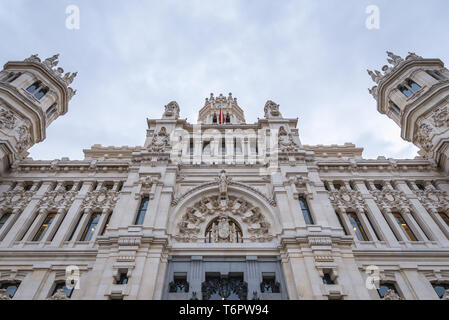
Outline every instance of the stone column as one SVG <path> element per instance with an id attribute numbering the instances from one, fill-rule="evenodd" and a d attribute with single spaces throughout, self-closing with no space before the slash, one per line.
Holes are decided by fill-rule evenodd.
<path id="1" fill-rule="evenodd" d="M 374 225 L 378 227 L 377 230 L 380 235 L 385 242 L 391 247 L 400 247 L 400 245 L 386 220 L 370 193 L 367 189 L 365 185 L 362 181 L 355 181 L 355 186 L 357 190 L 361 192 L 367 207 L 368 213 L 372 217 L 371 221 Z"/>

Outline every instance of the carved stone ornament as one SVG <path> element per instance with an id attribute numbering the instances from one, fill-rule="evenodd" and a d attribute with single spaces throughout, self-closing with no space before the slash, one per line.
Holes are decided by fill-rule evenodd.
<path id="1" fill-rule="evenodd" d="M 282 116 L 279 110 L 279 105 L 274 102 L 270 100 L 268 100 L 265 105 L 264 110 L 266 120 L 267 119 L 277 119 L 282 118 Z"/>
<path id="2" fill-rule="evenodd" d="M 39 202 L 39 208 L 46 208 L 50 210 L 61 208 L 68 210 L 72 204 L 76 196 L 77 192 L 73 191 L 67 191 L 63 188 L 59 188 L 58 190 L 50 191 L 46 192 Z"/>
<path id="3" fill-rule="evenodd" d="M 365 211 L 366 205 L 362 196 L 361 192 L 354 190 L 348 190 L 343 185 L 339 190 L 331 191 L 329 196 L 334 209 L 340 209 L 341 211 L 354 210 L 361 212 Z"/>
<path id="4" fill-rule="evenodd" d="M 377 70 L 373 71 L 367 70 L 368 73 L 376 84 L 380 84 L 386 77 L 388 75 L 392 73 L 406 63 L 411 60 L 419 60 L 423 59 L 422 57 L 417 55 L 414 53 L 409 52 L 408 56 L 404 59 L 401 57 L 389 51 L 386 52 L 388 56 L 387 61 L 391 66 L 386 65 L 382 67 L 383 73 Z M 378 95 L 377 94 L 377 89 L 375 86 L 373 89 L 369 89 L 374 98 L 377 100 Z"/>
<path id="5" fill-rule="evenodd" d="M 69 299 L 66 294 L 64 290 L 62 289 L 58 289 L 53 296 L 52 296 L 46 299 L 49 300 L 69 300 Z"/>
<path id="6" fill-rule="evenodd" d="M 82 206 L 83 209 L 104 210 L 112 210 L 114 207 L 118 199 L 118 192 L 109 190 L 105 187 L 104 187 L 97 191 L 92 191 L 87 194 L 83 201 Z"/>
<path id="7" fill-rule="evenodd" d="M 279 130 L 279 138 L 278 136 L 279 150 L 281 152 L 296 152 L 300 151 L 298 146 L 294 140 L 292 134 L 287 132 L 285 128 L 282 125 Z"/>
<path id="8" fill-rule="evenodd" d="M 0 129 L 5 129 L 3 128 L 10 129 L 10 130 L 14 128 L 16 121 L 16 120 L 14 115 L 15 114 L 8 110 L 2 109 L 0 111 Z"/>
<path id="9" fill-rule="evenodd" d="M 410 211 L 411 205 L 409 200 L 403 191 L 393 190 L 384 187 L 381 191 L 377 190 L 371 192 L 374 199 L 378 206 L 384 210 L 394 210 L 392 209 L 398 210 L 402 212 L 406 212 Z"/>
<path id="10" fill-rule="evenodd" d="M 234 278 L 214 278 L 206 281 L 202 283 L 202 294 L 203 300 L 210 300 L 212 295 L 217 295 L 223 299 L 227 299 L 232 294 L 236 295 L 239 300 L 247 300 L 247 292 L 248 288 L 247 283 L 240 279 Z"/>
<path id="11" fill-rule="evenodd" d="M 149 151 L 152 152 L 166 152 L 166 149 L 169 145 L 169 136 L 166 131 L 166 127 L 162 127 L 158 133 L 154 135 L 151 143 L 149 147 Z"/>
<path id="12" fill-rule="evenodd" d="M 436 127 L 448 126 L 449 122 L 449 110 L 448 106 L 442 106 L 433 111 L 432 118 Z"/>
<path id="13" fill-rule="evenodd" d="M 423 122 L 418 125 L 418 129 L 416 134 L 415 136 L 415 140 L 416 144 L 420 146 L 424 151 L 428 152 L 433 148 L 433 144 L 431 138 L 431 137 L 433 130 L 432 126 L 426 122 Z"/>
<path id="14" fill-rule="evenodd" d="M 8 291 L 5 289 L 0 289 L 0 300 L 12 300 L 9 295 Z"/>
<path id="15" fill-rule="evenodd" d="M 29 123 L 21 125 L 18 129 L 17 128 L 19 138 L 18 136 L 17 148 L 19 152 L 20 153 L 21 153 L 27 150 L 32 144 L 32 137 L 30 131 L 30 127 L 31 127 Z"/>
<path id="16" fill-rule="evenodd" d="M 5 192 L 0 195 L 0 208 L 5 211 L 6 210 L 12 210 L 16 209 L 22 212 L 30 202 L 35 192 L 32 191 L 16 190 Z"/>
<path id="17" fill-rule="evenodd" d="M 42 62 L 40 58 L 39 58 L 37 54 L 33 54 L 28 58 L 24 59 L 24 62 L 30 62 L 39 64 L 46 69 L 49 73 L 53 75 L 63 83 L 68 89 L 68 101 L 76 94 L 76 90 L 74 90 L 70 87 L 68 87 L 73 81 L 77 75 L 77 72 L 73 73 L 67 72 L 63 77 L 64 71 L 62 68 L 56 68 L 59 63 L 59 54 L 56 54 L 46 59 Z"/>
<path id="18" fill-rule="evenodd" d="M 159 181 L 158 179 L 150 176 L 144 176 L 139 179 L 139 184 L 141 184 L 142 188 L 142 189 L 147 190 L 151 190 L 152 186 Z"/>
<path id="19" fill-rule="evenodd" d="M 220 172 L 220 176 L 216 179 L 219 185 L 219 189 L 220 195 L 224 196 L 227 195 L 227 187 L 230 182 L 231 182 L 231 178 L 229 177 L 227 177 L 225 169 Z"/>
<path id="20" fill-rule="evenodd" d="M 394 290 L 390 289 L 388 289 L 382 300 L 403 300 Z"/>
<path id="21" fill-rule="evenodd" d="M 173 119 L 177 120 L 179 117 L 180 109 L 178 103 L 175 101 L 173 101 L 171 102 L 165 106 L 165 111 L 163 115 L 163 119 Z"/>
<path id="22" fill-rule="evenodd" d="M 247 238 L 254 242 L 260 242 L 271 241 L 273 237 L 270 232 L 270 225 L 265 219 L 260 209 L 251 204 L 243 198 L 238 198 L 231 195 L 224 199 L 219 196 L 212 196 L 203 198 L 192 207 L 188 207 L 185 213 L 178 224 L 178 231 L 175 237 L 178 241 L 187 242 L 193 242 L 204 239 L 204 235 L 199 233 L 203 225 L 208 221 L 218 216 L 225 218 L 220 220 L 213 231 L 214 235 L 223 238 L 229 238 L 230 233 L 236 233 L 232 229 L 232 225 L 226 217 L 240 217 L 241 221 L 247 224 L 248 233 Z"/>

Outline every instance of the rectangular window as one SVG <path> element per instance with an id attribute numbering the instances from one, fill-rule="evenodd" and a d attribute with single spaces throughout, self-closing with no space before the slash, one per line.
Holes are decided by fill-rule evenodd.
<path id="1" fill-rule="evenodd" d="M 412 80 L 408 80 L 408 83 L 407 84 L 412 90 L 413 91 L 415 92 L 421 89 L 421 86 L 417 84 L 417 83 Z"/>
<path id="2" fill-rule="evenodd" d="M 190 140 L 189 151 L 190 155 L 193 155 L 194 153 L 194 142 L 192 138 Z"/>
<path id="3" fill-rule="evenodd" d="M 226 148 L 225 139 L 221 139 L 221 155 L 226 155 Z"/>
<path id="4" fill-rule="evenodd" d="M 378 241 L 381 241 L 381 239 L 378 234 L 375 228 L 370 219 L 368 214 L 365 214 L 367 220 L 373 231 L 375 236 Z"/>
<path id="5" fill-rule="evenodd" d="M 135 225 L 142 225 L 144 221 L 145 216 L 148 206 L 149 201 L 149 197 L 143 197 L 141 201 L 138 214 L 137 215 L 135 222 Z"/>
<path id="6" fill-rule="evenodd" d="M 64 214 L 62 218 L 62 219 L 57 227 L 55 232 L 53 234 L 50 240 L 50 241 L 54 241 L 53 240 L 55 236 L 59 230 L 59 229 L 64 221 L 64 220 L 66 216 L 66 214 Z"/>
<path id="7" fill-rule="evenodd" d="M 343 223 L 342 222 L 340 215 L 339 216 L 338 212 L 335 212 L 338 220 L 343 230 L 345 235 L 348 235 L 348 233 Z"/>
<path id="8" fill-rule="evenodd" d="M 310 212 L 306 199 L 302 197 L 300 197 L 299 200 L 301 208 L 305 221 L 307 225 L 313 225 L 314 223 L 313 219 Z"/>
<path id="9" fill-rule="evenodd" d="M 82 237 L 81 235 L 80 241 L 89 241 L 91 240 L 98 225 L 101 215 L 100 213 L 93 213 L 90 218 L 89 221 L 89 222 L 84 231 Z"/>
<path id="10" fill-rule="evenodd" d="M 242 152 L 241 141 L 237 141 L 237 138 L 234 138 L 234 154 L 242 154 Z"/>
<path id="11" fill-rule="evenodd" d="M 56 215 L 55 213 L 49 213 L 46 217 L 44 221 L 40 227 L 38 231 L 32 240 L 33 241 L 41 241 L 47 231 L 54 220 L 54 219 Z"/>
<path id="12" fill-rule="evenodd" d="M 440 216 L 447 225 L 449 228 L 449 217 L 446 213 L 442 212 L 439 212 L 439 214 Z"/>
<path id="13" fill-rule="evenodd" d="M 360 221 L 355 213 L 349 212 L 351 213 L 347 213 L 347 215 L 351 224 L 353 228 L 353 230 L 357 237 L 359 241 L 369 241 L 369 239 L 366 234 Z"/>
<path id="14" fill-rule="evenodd" d="M 105 233 L 109 225 L 110 217 L 111 219 L 112 214 L 109 214 L 107 218 L 106 222 L 101 233 L 101 235 L 102 237 Z"/>
<path id="15" fill-rule="evenodd" d="M 76 231 L 77 230 L 80 223 L 84 215 L 85 214 L 81 214 L 77 222 L 77 223 L 74 228 L 69 238 L 68 237 L 68 241 L 72 240 L 73 237 Z"/>
<path id="16" fill-rule="evenodd" d="M 2 228 L 6 223 L 11 214 L 10 213 L 6 213 L 2 215 L 0 219 L 0 231 Z"/>
<path id="17" fill-rule="evenodd" d="M 416 237 L 412 231 L 409 227 L 404 219 L 400 213 L 392 213 L 396 221 L 401 228 L 402 228 L 406 235 L 409 241 L 418 241 Z"/>
<path id="18" fill-rule="evenodd" d="M 398 89 L 408 98 L 410 98 L 413 94 L 413 93 L 409 88 L 402 86 Z"/>

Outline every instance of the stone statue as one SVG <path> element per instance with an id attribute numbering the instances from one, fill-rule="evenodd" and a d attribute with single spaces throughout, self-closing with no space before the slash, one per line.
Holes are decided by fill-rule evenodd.
<path id="1" fill-rule="evenodd" d="M 28 58 L 27 58 L 23 61 L 28 62 L 41 62 L 40 57 L 39 59 L 38 54 L 34 54 L 32 55 Z"/>
<path id="2" fill-rule="evenodd" d="M 219 220 L 218 225 L 218 233 L 219 237 L 221 240 L 225 240 L 229 239 L 230 233 L 230 227 L 229 220 L 225 217 L 223 217 Z"/>
<path id="3" fill-rule="evenodd" d="M 293 139 L 292 135 L 286 131 L 286 130 L 282 125 L 279 130 L 279 139 L 278 137 L 279 150 L 282 152 L 296 152 L 299 150 L 298 146 Z"/>
<path id="4" fill-rule="evenodd" d="M 5 289 L 0 289 L 0 300 L 11 300 L 11 299 L 7 290 Z"/>
<path id="5" fill-rule="evenodd" d="M 44 64 L 46 66 L 51 69 L 56 66 L 58 65 L 59 61 L 58 62 L 59 54 L 57 54 L 49 58 L 45 59 Z"/>
<path id="6" fill-rule="evenodd" d="M 274 102 L 270 100 L 269 99 L 266 103 L 264 108 L 265 116 L 266 119 L 281 118 L 282 118 L 282 116 L 279 110 L 279 105 Z"/>
<path id="7" fill-rule="evenodd" d="M 227 194 L 227 189 L 228 183 L 230 179 L 227 177 L 226 172 L 225 170 L 222 170 L 218 179 L 219 187 L 219 192 L 221 196 L 226 196 Z"/>
<path id="8" fill-rule="evenodd" d="M 53 296 L 50 297 L 46 300 L 69 300 L 69 299 L 66 294 L 64 290 L 62 289 L 58 289 Z"/>
<path id="9" fill-rule="evenodd" d="M 387 55 L 391 58 L 386 60 L 394 66 L 396 66 L 403 61 L 405 60 L 400 57 L 401 56 L 396 55 L 389 51 L 387 51 Z"/>
<path id="10" fill-rule="evenodd" d="M 236 241 L 236 228 L 234 223 L 232 223 L 230 229 L 230 234 L 229 239 L 231 243 L 235 243 Z"/>
<path id="11" fill-rule="evenodd" d="M 394 290 L 390 289 L 389 288 L 383 298 L 383 300 L 403 300 Z"/>
<path id="12" fill-rule="evenodd" d="M 158 133 L 159 134 L 154 135 L 151 144 L 149 148 L 151 152 L 165 152 L 166 147 L 169 145 L 169 138 L 165 127 L 162 127 Z"/>
<path id="13" fill-rule="evenodd" d="M 165 111 L 163 115 L 163 119 L 175 119 L 175 120 L 179 118 L 180 109 L 179 106 L 176 101 L 173 101 L 171 102 L 165 106 Z"/>

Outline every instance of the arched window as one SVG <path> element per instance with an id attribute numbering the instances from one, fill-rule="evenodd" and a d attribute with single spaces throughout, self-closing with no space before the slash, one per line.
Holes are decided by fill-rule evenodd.
<path id="1" fill-rule="evenodd" d="M 237 223 L 232 219 L 226 216 L 222 216 L 215 219 L 210 223 L 206 230 L 205 237 L 205 243 L 217 243 L 221 242 L 236 243 L 243 243 L 243 235 L 241 229 Z"/>
<path id="2" fill-rule="evenodd" d="M 28 92 L 33 94 L 40 86 L 42 84 L 38 81 L 34 83 L 26 89 Z"/>
<path id="3" fill-rule="evenodd" d="M 213 116 L 213 124 L 216 124 L 217 122 L 217 116 L 215 113 Z"/>
<path id="4" fill-rule="evenodd" d="M 230 116 L 228 113 L 226 116 L 226 123 L 230 123 Z"/>

